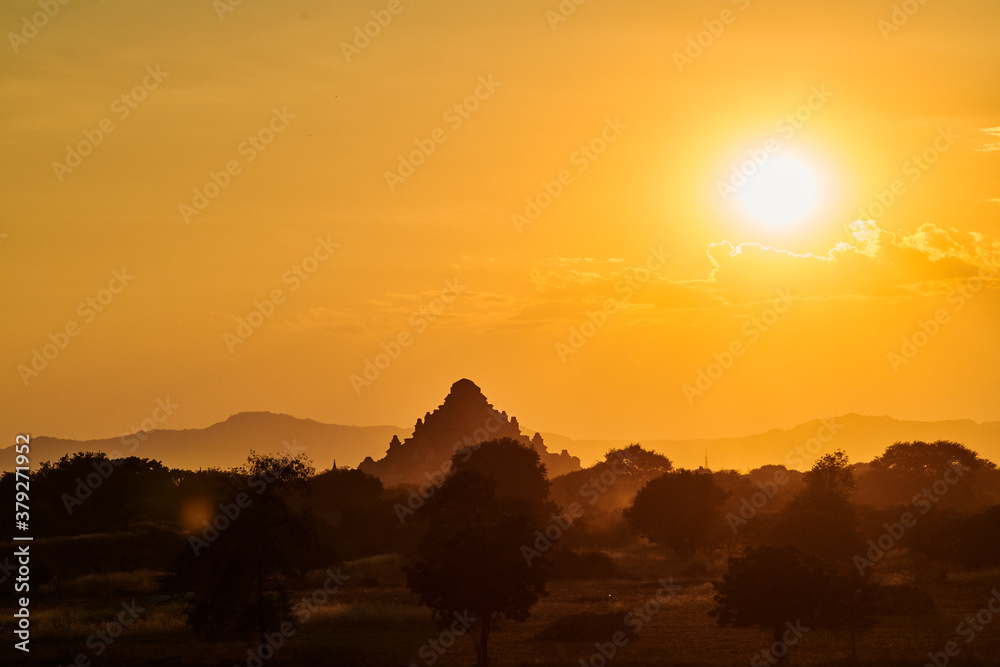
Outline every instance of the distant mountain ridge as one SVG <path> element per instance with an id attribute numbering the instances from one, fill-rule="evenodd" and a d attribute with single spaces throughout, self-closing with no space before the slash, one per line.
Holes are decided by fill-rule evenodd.
<path id="1" fill-rule="evenodd" d="M 251 448 L 260 453 L 287 451 L 286 441 L 309 456 L 318 470 L 329 469 L 336 459 L 338 466 L 357 467 L 366 457 L 383 457 L 392 437 L 406 438 L 411 429 L 394 426 L 351 426 L 330 424 L 267 412 L 244 412 L 202 429 L 159 430 L 127 436 L 83 441 L 37 435 L 32 437 L 32 469 L 42 462 L 56 460 L 65 454 L 88 451 L 156 459 L 171 467 L 194 469 L 214 467 L 227 468 L 244 464 Z M 789 429 L 774 429 L 763 433 L 739 437 L 682 440 L 572 439 L 558 434 L 541 433 L 547 447 L 557 451 L 566 450 L 586 464 L 603 458 L 604 452 L 636 442 L 667 455 L 676 467 L 695 468 L 704 465 L 707 454 L 710 469 L 734 468 L 744 470 L 772 463 L 805 470 L 821 454 L 840 448 L 846 450 L 853 463 L 869 461 L 894 442 L 945 439 L 962 443 L 990 460 L 1000 463 L 1000 422 L 977 423 L 970 420 L 923 422 L 851 414 L 831 419 L 837 427 L 829 442 L 819 442 L 819 452 L 810 453 L 807 443 L 819 434 L 824 420 L 813 420 Z M 14 460 L 13 445 L 0 450 L 1 471 L 13 470 Z M 794 465 L 789 456 L 802 458 L 802 466 Z M 796 447 L 805 448 L 797 456 Z"/>
<path id="2" fill-rule="evenodd" d="M 330 469 L 336 460 L 338 466 L 355 466 L 380 445 L 405 430 L 392 426 L 350 426 L 329 424 L 268 412 L 242 412 L 203 429 L 157 430 L 111 438 L 82 441 L 41 436 L 31 437 L 32 467 L 36 469 L 40 462 L 58 460 L 61 456 L 82 451 L 102 452 L 112 456 L 132 456 L 155 459 L 170 467 L 192 469 L 216 467 L 226 469 L 244 464 L 251 449 L 259 453 L 288 452 L 292 454 L 306 453 L 318 470 Z M 13 446 L 2 450 L 3 471 L 11 470 L 14 462 Z"/>
<path id="3" fill-rule="evenodd" d="M 1000 422 L 977 423 L 971 420 L 953 420 L 933 422 L 905 421 L 883 416 L 879 417 L 849 414 L 828 419 L 815 419 L 788 429 L 773 429 L 763 433 L 739 437 L 677 440 L 663 439 L 640 441 L 644 447 L 667 455 L 676 467 L 695 469 L 704 465 L 707 456 L 709 469 L 727 469 L 748 470 L 767 464 L 782 464 L 789 468 L 808 470 L 819 456 L 837 449 L 844 449 L 853 463 L 867 462 L 884 452 L 893 442 L 949 440 L 962 443 L 991 461 L 1000 462 Z M 630 440 L 574 440 L 555 434 L 543 433 L 543 437 L 553 446 L 569 449 L 586 460 L 603 458 L 605 451 L 630 444 Z"/>

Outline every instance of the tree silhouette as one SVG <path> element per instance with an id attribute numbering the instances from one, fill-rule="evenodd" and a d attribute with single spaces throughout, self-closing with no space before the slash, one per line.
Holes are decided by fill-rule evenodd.
<path id="1" fill-rule="evenodd" d="M 532 504 L 540 506 L 547 500 L 549 493 L 549 484 L 545 465 L 541 463 L 539 453 L 530 446 L 509 437 L 505 437 L 481 443 L 478 447 L 458 451 L 452 458 L 453 471 L 475 471 L 494 481 L 496 494 L 501 497 L 523 499 Z"/>
<path id="2" fill-rule="evenodd" d="M 127 530 L 137 521 L 169 522 L 173 519 L 176 494 L 176 481 L 181 475 L 180 471 L 171 470 L 158 461 L 135 457 L 112 459 L 103 453 L 81 452 L 63 456 L 56 462 L 42 462 L 33 477 L 32 484 L 39 492 L 32 499 L 37 511 L 36 528 L 45 535 L 79 534 L 90 532 L 106 532 L 123 529 Z M 13 475 L 9 483 L 13 489 Z"/>
<path id="3" fill-rule="evenodd" d="M 541 527 L 540 509 L 545 501 L 548 486 L 537 453 L 515 441 L 502 440 L 483 443 L 466 462 L 462 451 L 455 455 L 456 471 L 442 484 L 423 510 L 427 523 L 426 532 L 415 554 L 404 568 L 409 587 L 432 611 L 435 619 L 443 629 L 457 619 L 468 619 L 479 632 L 475 642 L 478 664 L 489 664 L 488 640 L 495 621 L 501 617 L 523 622 L 544 591 L 549 568 L 547 555 L 528 561 L 522 556 L 522 547 L 535 543 Z M 494 474 L 487 476 L 482 467 Z M 535 455 L 530 458 L 523 449 Z"/>
<path id="4" fill-rule="evenodd" d="M 794 548 L 762 546 L 748 549 L 742 557 L 730 557 L 728 571 L 721 581 L 713 584 L 717 592 L 714 598 L 716 605 L 709 613 L 720 626 L 745 627 L 756 626 L 772 633 L 775 642 L 784 642 L 790 624 L 802 624 L 808 629 L 835 614 L 837 577 L 830 568 L 818 560 Z M 783 661 L 786 653 L 776 658 Z"/>
<path id="5" fill-rule="evenodd" d="M 877 507 L 910 504 L 913 496 L 933 487 L 935 483 L 942 484 L 942 480 L 949 482 L 946 493 L 935 494 L 934 505 L 966 510 L 982 508 L 997 503 L 996 484 L 1000 477 L 996 465 L 965 446 L 955 442 L 940 440 L 932 443 L 920 441 L 895 443 L 887 448 L 883 454 L 873 459 L 866 474 L 860 481 L 859 497 L 861 501 Z"/>
<path id="6" fill-rule="evenodd" d="M 231 501 L 218 511 L 227 518 L 215 532 L 192 539 L 194 554 L 182 568 L 182 578 L 193 586 L 197 596 L 188 613 L 188 624 L 203 634 L 240 636 L 259 635 L 263 647 L 268 632 L 276 630 L 280 623 L 290 618 L 290 607 L 283 582 L 285 575 L 303 571 L 310 563 L 305 559 L 312 537 L 311 522 L 300 506 L 299 494 L 305 491 L 307 478 L 314 472 L 304 455 L 257 455 L 251 452 L 247 466 L 237 478 L 239 482 L 230 488 Z"/>
<path id="7" fill-rule="evenodd" d="M 604 462 L 609 465 L 620 461 L 624 466 L 625 470 L 623 474 L 628 475 L 644 476 L 648 479 L 670 471 L 674 468 L 669 458 L 652 450 L 646 450 L 640 444 L 634 443 L 624 448 L 608 450 L 605 455 Z"/>
<path id="8" fill-rule="evenodd" d="M 857 525 L 857 513 L 853 497 L 856 486 L 847 455 L 842 450 L 820 457 L 804 477 L 805 488 L 797 494 L 783 511 L 776 525 L 777 533 L 771 538 L 774 544 L 794 545 L 813 555 L 829 561 L 841 568 L 846 563 L 850 568 L 849 560 L 861 550 L 863 543 Z"/>
<path id="9" fill-rule="evenodd" d="M 723 521 L 721 511 L 726 495 L 715 483 L 711 475 L 683 470 L 664 474 L 648 482 L 636 495 L 631 505 L 622 512 L 633 531 L 656 543 L 684 554 L 689 554 L 697 549 L 715 546 L 721 542 Z"/>

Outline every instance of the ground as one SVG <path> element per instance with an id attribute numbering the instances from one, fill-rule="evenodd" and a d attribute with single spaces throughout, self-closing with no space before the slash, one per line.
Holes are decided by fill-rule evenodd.
<path id="1" fill-rule="evenodd" d="M 491 647 L 495 665 L 623 665 L 759 665 L 761 652 L 770 645 L 771 635 L 756 629 L 722 629 L 708 615 L 714 593 L 710 581 L 718 564 L 709 559 L 701 564 L 708 575 L 684 576 L 692 564 L 666 560 L 650 548 L 614 554 L 624 576 L 618 580 L 553 582 L 526 623 L 502 622 L 493 635 Z M 198 640 L 182 622 L 183 600 L 156 594 L 155 572 L 136 572 L 94 576 L 54 585 L 48 595 L 43 591 L 33 598 L 31 654 L 15 653 L 15 664 L 100 665 L 247 665 L 250 643 Z M 470 638 L 461 637 L 440 654 L 428 643 L 434 639 L 450 645 L 404 585 L 398 556 L 386 555 L 344 564 L 351 580 L 311 615 L 264 665 L 438 665 L 443 667 L 473 664 L 474 650 Z M 934 614 L 882 616 L 875 627 L 859 632 L 858 651 L 864 665 L 923 665 L 954 640 L 961 651 L 952 661 L 961 665 L 1000 665 L 1000 622 L 987 624 L 968 644 L 969 631 L 957 635 L 957 625 L 986 606 L 994 590 L 1000 589 L 1000 570 L 972 573 L 952 573 L 946 582 L 930 574 L 914 575 L 899 558 L 899 567 L 883 569 L 887 581 L 915 584 L 934 599 Z M 629 629 L 615 624 L 590 641 L 538 641 L 533 638 L 552 621 L 583 612 L 632 611 L 647 604 L 648 623 L 606 662 L 596 643 L 610 649 L 615 631 Z M 848 632 L 810 629 L 790 651 L 791 663 L 815 665 L 846 664 L 851 651 Z M 106 644 L 96 636 L 134 599 L 142 611 L 120 636 Z M 5 656 L 13 642 L 12 605 L 6 600 L 2 612 Z M 308 596 L 325 578 L 320 571 L 296 589 L 297 597 Z M 672 578 L 681 589 L 655 603 L 660 580 Z"/>

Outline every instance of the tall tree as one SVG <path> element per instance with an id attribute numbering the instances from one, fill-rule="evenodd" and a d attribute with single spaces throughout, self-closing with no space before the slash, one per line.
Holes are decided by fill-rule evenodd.
<path id="1" fill-rule="evenodd" d="M 852 499 L 856 485 L 847 455 L 842 450 L 820 457 L 804 476 L 805 488 L 795 496 L 781 514 L 771 541 L 776 544 L 794 545 L 813 555 L 840 565 L 846 564 L 862 547 L 863 541 L 858 530 L 856 507 Z"/>
<path id="2" fill-rule="evenodd" d="M 466 461 L 464 451 L 455 455 L 455 472 L 441 485 L 422 511 L 426 521 L 426 531 L 415 553 L 404 568 L 408 585 L 432 611 L 435 619 L 443 628 L 457 619 L 467 619 L 477 632 L 476 649 L 478 664 L 489 664 L 489 638 L 496 620 L 501 617 L 523 622 L 529 615 L 531 608 L 545 592 L 545 582 L 548 575 L 548 556 L 526 560 L 523 548 L 534 544 L 543 530 L 541 509 L 546 503 L 548 484 L 536 452 L 515 442 L 515 447 L 505 440 L 485 442 Z M 483 469 L 491 471 L 495 476 L 488 476 Z M 522 448 L 535 455 L 532 459 Z"/>
<path id="3" fill-rule="evenodd" d="M 230 501 L 222 504 L 201 535 L 191 535 L 192 552 L 182 574 L 194 587 L 197 597 L 189 610 L 188 623 L 202 633 L 237 636 L 258 635 L 264 646 L 267 633 L 276 630 L 281 622 L 292 616 L 283 581 L 287 574 L 304 571 L 311 564 L 307 559 L 312 538 L 311 522 L 303 507 L 300 496 L 306 489 L 306 480 L 315 472 L 304 455 L 257 455 L 251 452 L 246 468 L 241 471 L 239 484 L 230 489 Z"/>
<path id="4" fill-rule="evenodd" d="M 550 486 L 547 476 L 546 466 L 541 462 L 539 453 L 530 446 L 509 437 L 505 437 L 481 443 L 476 447 L 460 450 L 452 457 L 453 471 L 475 471 L 494 481 L 496 493 L 501 497 L 521 498 L 532 504 L 540 506 L 548 499 Z"/>

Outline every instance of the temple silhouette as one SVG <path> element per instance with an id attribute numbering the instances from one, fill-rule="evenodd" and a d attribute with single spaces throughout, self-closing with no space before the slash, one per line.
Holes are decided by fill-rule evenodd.
<path id="1" fill-rule="evenodd" d="M 401 442 L 397 436 L 393 436 L 385 456 L 377 462 L 368 456 L 359 466 L 361 470 L 378 478 L 386 485 L 426 483 L 431 475 L 443 468 L 456 451 L 493 439 L 509 437 L 529 445 L 537 451 L 551 478 L 581 469 L 580 459 L 563 450 L 560 454 L 549 453 L 539 432 L 530 438 L 522 433 L 516 417 L 495 409 L 476 384 L 467 379 L 461 379 L 453 384 L 442 405 L 416 421 L 412 435 Z"/>

